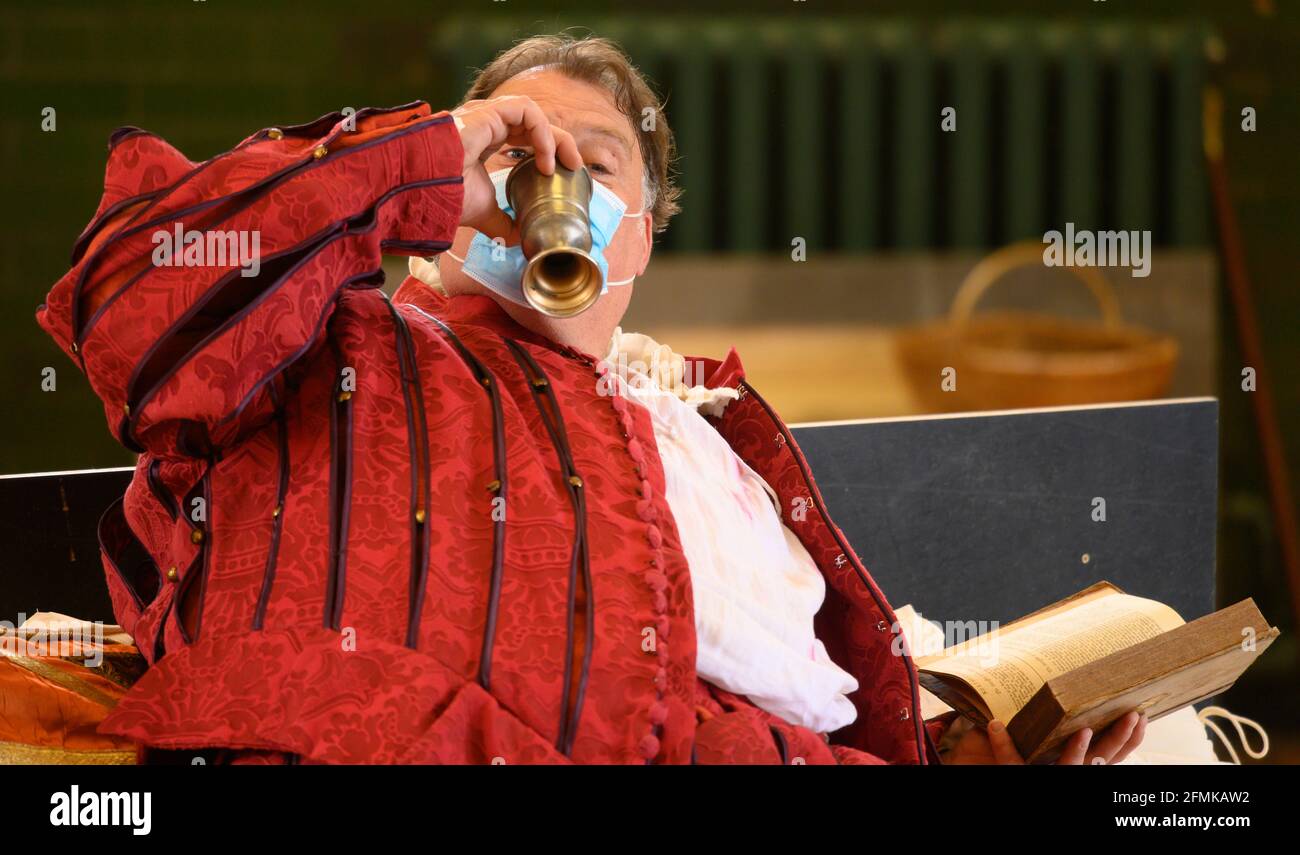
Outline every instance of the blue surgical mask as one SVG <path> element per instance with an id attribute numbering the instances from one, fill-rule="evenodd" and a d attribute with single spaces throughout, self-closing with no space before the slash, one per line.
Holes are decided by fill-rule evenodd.
<path id="1" fill-rule="evenodd" d="M 464 259 L 447 250 L 446 254 L 462 264 L 462 272 L 494 292 L 518 304 L 532 308 L 523 295 L 522 278 L 527 263 L 520 245 L 509 246 L 496 242 L 481 232 L 476 232 Z M 630 284 L 635 277 L 611 282 L 608 277 L 608 263 L 602 250 L 610 245 L 623 219 L 641 217 L 642 211 L 626 214 L 626 204 L 619 196 L 599 182 L 593 181 L 593 193 L 588 212 L 592 237 L 591 255 L 599 267 L 603 282 L 602 295 L 609 287 Z M 490 177 L 495 187 L 498 207 L 513 219 L 515 215 L 506 196 L 506 180 L 512 169 L 506 168 L 491 173 Z"/>

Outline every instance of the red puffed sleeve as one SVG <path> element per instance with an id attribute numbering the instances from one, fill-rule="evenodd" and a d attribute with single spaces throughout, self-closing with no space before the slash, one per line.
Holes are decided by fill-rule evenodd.
<path id="1" fill-rule="evenodd" d="M 71 270 L 55 285 L 37 315 L 39 322 L 80 366 L 104 404 L 111 431 L 129 448 L 163 454 L 197 454 L 234 442 L 269 416 L 285 371 L 320 345 L 341 290 L 374 288 L 382 283 L 382 254 L 432 255 L 448 247 L 458 223 L 462 199 L 462 148 L 452 117 L 418 102 L 397 108 L 332 114 L 303 126 L 261 129 L 228 152 L 195 164 L 159 137 L 133 128 L 120 129 L 111 139 L 104 194 L 97 213 L 74 246 Z"/>

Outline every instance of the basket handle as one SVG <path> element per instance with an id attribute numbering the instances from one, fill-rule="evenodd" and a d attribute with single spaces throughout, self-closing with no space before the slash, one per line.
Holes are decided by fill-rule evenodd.
<path id="1" fill-rule="evenodd" d="M 1042 263 L 1042 243 L 1035 241 L 1023 241 L 1002 248 L 986 256 L 968 273 L 958 290 L 949 314 L 950 323 L 960 328 L 967 323 L 979 299 L 992 284 L 1013 269 Z M 1086 285 L 1100 307 L 1104 325 L 1109 329 L 1119 328 L 1122 321 L 1118 300 L 1113 288 L 1104 276 L 1093 267 L 1071 266 L 1063 269 L 1072 273 Z"/>

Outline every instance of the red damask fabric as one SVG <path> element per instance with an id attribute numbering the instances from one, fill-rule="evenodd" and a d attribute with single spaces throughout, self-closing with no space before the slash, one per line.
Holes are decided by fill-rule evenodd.
<path id="1" fill-rule="evenodd" d="M 933 754 L 919 718 L 916 677 L 886 601 L 830 519 L 790 432 L 745 381 L 738 357 L 704 364 L 708 377 L 743 390 L 716 428 L 784 498 L 807 497 L 815 512 L 789 523 L 827 576 L 829 593 L 817 627 L 832 656 L 859 679 L 857 722 L 829 739 L 790 725 L 697 680 L 690 578 L 669 507 L 649 417 L 601 381 L 607 366 L 520 329 L 487 297 L 444 298 L 410 279 L 389 300 L 381 290 L 383 253 L 434 255 L 448 246 L 460 219 L 462 150 L 451 117 L 418 103 L 357 113 L 354 131 L 339 113 L 300 127 L 261 130 L 227 153 L 196 165 L 152 134 L 129 128 L 112 139 L 103 202 L 74 249 L 73 267 L 53 288 L 37 319 L 87 374 L 117 439 L 141 453 L 134 482 L 101 523 L 101 545 L 115 612 L 152 664 L 101 725 L 102 732 L 133 738 L 157 755 L 197 750 L 233 762 L 446 763 L 932 762 Z M 246 277 L 239 267 L 159 264 L 157 233 L 259 232 L 261 271 Z"/>

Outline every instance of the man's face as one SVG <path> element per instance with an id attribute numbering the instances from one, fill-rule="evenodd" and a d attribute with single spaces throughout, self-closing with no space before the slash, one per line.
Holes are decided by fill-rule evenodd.
<path id="1" fill-rule="evenodd" d="M 494 91 L 493 96 L 520 95 L 532 98 L 553 123 L 573 135 L 584 162 L 594 180 L 603 184 L 626 202 L 628 214 L 643 211 L 643 168 L 638 134 L 606 89 L 543 68 L 517 74 Z M 539 333 L 601 357 L 613 328 L 619 323 L 631 299 L 632 285 L 610 287 L 589 310 L 571 319 L 554 319 L 503 299 L 497 300 L 518 323 Z M 608 266 L 608 281 L 622 281 L 640 275 L 648 262 L 652 243 L 652 217 L 647 210 L 640 216 L 623 218 L 611 244 L 603 250 Z M 487 290 L 461 273 L 461 264 L 444 254 L 439 264 L 442 281 L 449 293 L 483 293 Z M 489 158 L 485 165 L 489 173 L 509 168 L 533 153 L 530 146 L 506 145 Z M 463 259 L 476 232 L 463 227 L 457 232 L 452 251 Z"/>

